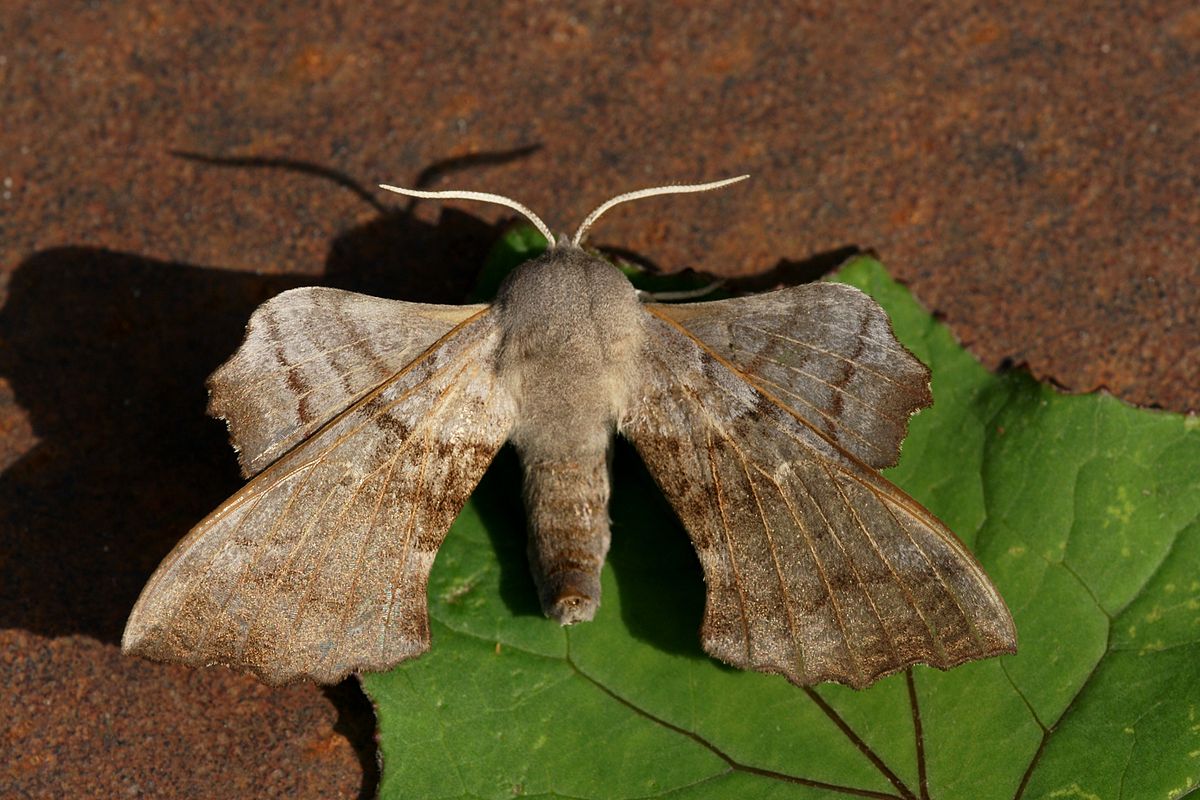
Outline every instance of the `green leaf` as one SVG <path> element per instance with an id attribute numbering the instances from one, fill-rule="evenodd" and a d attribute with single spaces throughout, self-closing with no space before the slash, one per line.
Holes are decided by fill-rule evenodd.
<path id="1" fill-rule="evenodd" d="M 897 335 L 932 368 L 935 405 L 914 418 L 901 462 L 888 476 L 947 522 L 978 555 L 1012 609 L 1019 634 L 1019 655 L 969 664 L 944 673 L 921 666 L 859 692 L 835 685 L 803 690 L 776 676 L 739 672 L 705 657 L 697 644 L 704 583 L 683 531 L 630 448 L 619 444 L 615 459 L 612 551 L 603 575 L 603 603 L 595 621 L 564 629 L 542 617 L 525 561 L 519 471 L 512 455 L 504 451 L 447 537 L 430 580 L 433 650 L 389 673 L 363 677 L 378 708 L 385 798 L 531 797 L 616 798 L 808 798 L 856 795 L 945 798 L 1175 798 L 1194 790 L 1200 777 L 1200 428 L 1195 418 L 1130 408 L 1105 395 L 1063 396 L 1021 374 L 993 375 L 983 369 L 871 259 L 851 262 L 838 277 L 875 295 L 892 316 Z"/>

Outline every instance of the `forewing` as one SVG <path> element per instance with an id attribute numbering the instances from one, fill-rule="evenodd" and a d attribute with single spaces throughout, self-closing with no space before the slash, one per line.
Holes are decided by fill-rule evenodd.
<path id="1" fill-rule="evenodd" d="M 885 312 L 872 298 L 855 288 L 842 284 L 824 282 L 797 286 L 770 293 L 712 302 L 653 306 L 656 313 L 676 322 L 740 372 L 743 377 L 788 407 L 833 442 L 865 464 L 879 469 L 896 464 L 910 415 L 931 403 L 928 369 L 896 340 Z"/>
<path id="2" fill-rule="evenodd" d="M 284 292 L 259 307 L 251 317 L 242 346 L 209 379 L 209 414 L 226 420 L 244 477 L 253 476 L 368 392 L 399 371 L 452 328 L 480 310 L 483 306 L 443 306 L 387 300 L 325 287 L 305 287 Z"/>
<path id="3" fill-rule="evenodd" d="M 305 677 L 329 684 L 356 670 L 379 671 L 429 648 L 426 585 L 435 554 L 447 530 L 513 425 L 514 403 L 497 381 L 492 364 L 499 333 L 489 313 L 483 310 L 279 460 L 193 529 L 156 570 L 134 609 L 124 634 L 123 649 L 147 657 L 196 665 L 221 664 L 252 671 L 269 684 Z"/>
<path id="4" fill-rule="evenodd" d="M 621 431 L 631 439 L 687 529 L 699 556 L 708 589 L 701 641 L 709 653 L 738 667 L 781 673 L 799 685 L 831 680 L 859 687 L 920 661 L 945 669 L 968 660 L 1015 651 L 1015 630 L 1003 600 L 968 550 L 939 520 L 796 413 L 743 378 L 736 367 L 700 345 L 690 334 L 649 306 L 650 338 L 642 397 L 622 421 Z"/>

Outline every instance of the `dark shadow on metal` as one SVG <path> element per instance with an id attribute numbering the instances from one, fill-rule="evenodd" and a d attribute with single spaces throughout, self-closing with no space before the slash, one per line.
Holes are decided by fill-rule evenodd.
<path id="1" fill-rule="evenodd" d="M 389 213 L 389 208 L 361 184 L 343 173 L 333 168 L 301 160 L 281 157 L 249 156 L 217 156 L 197 152 L 177 150 L 168 150 L 169 154 L 178 158 L 210 166 L 239 168 L 244 169 L 275 169 L 318 177 L 329 181 L 349 190 L 381 214 Z"/>
<path id="2" fill-rule="evenodd" d="M 768 270 L 747 276 L 730 278 L 689 268 L 669 275 L 687 280 L 688 275 L 694 276 L 698 284 L 719 280 L 723 280 L 723 290 L 732 295 L 757 293 L 816 281 L 835 271 L 847 261 L 856 256 L 873 253 L 854 244 L 828 250 L 800 260 L 782 259 Z M 621 247 L 597 244 L 596 249 L 618 263 L 622 261 L 635 265 L 649 274 L 661 276 L 666 274 L 654 260 L 636 251 Z"/>
<path id="3" fill-rule="evenodd" d="M 526 158 L 541 150 L 542 146 L 539 142 L 507 150 L 474 153 L 451 157 L 435 162 L 419 172 L 412 188 L 427 189 L 443 178 L 455 173 L 472 170 L 481 167 L 501 165 Z"/>
<path id="4" fill-rule="evenodd" d="M 259 169 L 276 169 L 323 178 L 351 191 L 382 215 L 394 213 L 393 209 L 379 200 L 373 187 L 369 190 L 360 182 L 333 168 L 298 159 L 264 156 L 220 156 L 190 151 L 170 150 L 168 154 L 182 159 L 211 166 Z M 412 185 L 416 189 L 427 189 L 446 176 L 482 167 L 501 165 L 526 158 L 543 148 L 541 144 L 531 144 L 513 149 L 466 154 L 436 161 L 420 171 Z M 410 212 L 418 199 L 412 198 L 403 208 Z"/>
<path id="5" fill-rule="evenodd" d="M 736 293 L 756 293 L 782 287 L 798 285 L 818 280 L 835 271 L 847 261 L 856 256 L 871 253 L 856 245 L 852 244 L 819 253 L 800 260 L 781 259 L 775 266 L 764 272 L 744 277 L 734 278 L 727 281 L 726 287 Z"/>

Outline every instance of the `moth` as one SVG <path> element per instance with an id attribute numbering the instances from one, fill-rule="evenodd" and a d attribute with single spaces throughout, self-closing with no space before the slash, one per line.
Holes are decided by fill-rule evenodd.
<path id="1" fill-rule="evenodd" d="M 1003 600 L 974 557 L 943 523 L 877 472 L 896 462 L 910 415 L 932 402 L 928 369 L 896 340 L 884 311 L 864 293 L 843 284 L 813 283 L 755 296 L 679 304 L 647 303 L 618 268 L 580 246 L 595 219 L 618 203 L 659 194 L 711 190 L 747 177 L 709 183 L 646 189 L 613 197 L 590 214 L 572 238 L 556 238 L 539 218 L 516 201 L 488 193 L 393 191 L 419 197 L 456 197 L 501 203 L 524 214 L 551 242 L 545 253 L 512 271 L 492 304 L 451 306 L 392 301 L 317 286 L 283 292 L 253 313 L 241 348 L 209 378 L 210 414 L 225 419 L 248 484 L 193 528 L 151 576 L 127 622 L 122 649 L 151 659 L 247 669 L 271 685 L 305 678 L 330 684 L 355 671 L 382 671 L 429 648 L 426 588 L 431 565 L 451 523 L 503 443 L 512 442 L 523 466 L 530 564 L 546 616 L 566 626 L 594 618 L 600 599 L 600 573 L 610 542 L 608 452 L 615 432 L 631 441 L 688 532 L 702 567 L 707 593 L 700 639 L 708 654 L 738 667 L 781 674 L 799 686 L 831 680 L 860 688 L 918 661 L 945 669 L 973 659 L 1015 652 L 1015 628 Z"/>

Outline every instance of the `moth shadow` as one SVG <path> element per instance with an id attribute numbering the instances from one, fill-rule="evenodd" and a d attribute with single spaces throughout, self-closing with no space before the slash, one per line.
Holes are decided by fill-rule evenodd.
<path id="1" fill-rule="evenodd" d="M 608 560 L 618 587 L 622 622 L 633 636 L 663 651 L 706 658 L 698 640 L 705 599 L 704 582 L 698 559 L 684 529 L 632 446 L 618 438 L 615 443 L 611 508 L 613 538 Z"/>
<path id="2" fill-rule="evenodd" d="M 802 259 L 781 259 L 771 268 L 763 272 L 733 279 L 726 282 L 726 288 L 737 293 L 755 293 L 770 290 L 780 286 L 788 287 L 816 281 L 835 271 L 855 256 L 872 253 L 857 245 L 851 244 L 818 253 Z"/>
<path id="3" fill-rule="evenodd" d="M 722 281 L 721 292 L 696 298 L 698 301 L 718 299 L 724 296 L 755 293 L 817 281 L 840 268 L 843 264 L 858 255 L 873 255 L 873 251 L 851 244 L 821 252 L 802 259 L 781 259 L 773 266 L 765 270 L 740 277 L 728 278 L 715 274 L 687 268 L 678 273 L 667 273 L 658 263 L 636 251 L 618 246 L 604 244 L 599 249 L 615 259 L 633 264 L 652 275 L 673 277 L 690 273 L 710 281 Z"/>
<path id="4" fill-rule="evenodd" d="M 90 247 L 60 247 L 31 255 L 14 270 L 0 318 L 0 371 L 30 422 L 37 444 L 0 475 L 0 624 L 50 636 L 83 634 L 111 644 L 119 641 L 126 617 L 152 570 L 189 528 L 242 485 L 223 425 L 205 416 L 205 379 L 239 345 L 247 319 L 258 305 L 286 288 L 316 283 L 378 295 L 427 302 L 457 302 L 467 291 L 500 229 L 468 214 L 447 209 L 434 225 L 397 210 L 343 233 L 332 243 L 323 277 L 266 276 L 166 261 Z M 468 265 L 466 270 L 448 271 L 446 265 Z"/>
<path id="5" fill-rule="evenodd" d="M 472 497 L 497 558 L 499 570 L 499 595 L 507 610 L 515 616 L 544 616 L 528 562 L 525 514 L 522 499 L 522 471 L 516 451 L 511 445 L 505 445 L 497 455 L 474 492 Z"/>

